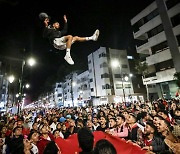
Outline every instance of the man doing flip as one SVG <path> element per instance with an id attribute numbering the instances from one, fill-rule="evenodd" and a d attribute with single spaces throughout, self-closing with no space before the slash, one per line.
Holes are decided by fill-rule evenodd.
<path id="1" fill-rule="evenodd" d="M 93 41 L 97 41 L 99 34 L 99 30 L 97 29 L 92 36 L 88 37 L 83 37 L 68 35 L 64 35 L 67 33 L 67 29 L 68 25 L 67 24 L 67 19 L 65 14 L 64 17 L 64 27 L 61 31 L 59 30 L 60 26 L 59 22 L 57 21 L 53 21 L 51 26 L 50 24 L 49 26 L 50 17 L 45 13 L 41 13 L 39 16 L 41 20 L 43 20 L 45 26 L 44 30 L 43 35 L 44 38 L 48 38 L 55 48 L 61 50 L 65 50 L 66 48 L 66 54 L 64 58 L 71 66 L 72 64 L 73 66 L 74 62 L 71 57 L 70 53 L 71 47 L 72 44 L 76 42 L 83 42 L 92 40 Z"/>

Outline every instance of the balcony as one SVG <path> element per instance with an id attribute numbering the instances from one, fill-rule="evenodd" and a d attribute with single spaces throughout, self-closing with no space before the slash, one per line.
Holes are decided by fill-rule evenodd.
<path id="1" fill-rule="evenodd" d="M 136 46 L 137 53 L 144 54 L 149 54 L 149 42 L 146 43 L 138 47 Z"/>
<path id="2" fill-rule="evenodd" d="M 146 61 L 148 64 L 149 65 L 157 64 L 158 63 L 169 60 L 170 59 L 172 59 L 172 57 L 169 49 L 168 48 L 164 48 L 166 49 L 163 49 L 159 51 L 156 52 L 159 52 L 155 54 L 148 57 L 146 57 Z"/>
<path id="3" fill-rule="evenodd" d="M 138 30 L 135 34 L 134 32 L 134 38 L 136 39 L 140 39 L 144 38 L 146 32 L 147 32 L 157 26 L 162 22 L 160 16 L 159 15 L 155 17 L 151 20 L 146 23 L 140 27 L 139 28 L 139 32 Z"/>
<path id="4" fill-rule="evenodd" d="M 174 73 L 176 72 L 175 69 L 176 68 L 169 68 L 171 69 L 167 69 L 159 72 L 156 72 L 156 76 L 151 77 L 147 78 L 145 78 L 144 77 L 143 82 L 144 86 L 146 84 L 154 84 L 164 82 L 170 81 L 174 80 Z"/>

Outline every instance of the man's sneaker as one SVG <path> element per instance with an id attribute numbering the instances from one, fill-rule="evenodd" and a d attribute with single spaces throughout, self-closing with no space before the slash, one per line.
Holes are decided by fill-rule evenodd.
<path id="1" fill-rule="evenodd" d="M 70 65 L 74 65 L 74 61 L 72 60 L 71 56 L 66 54 L 64 58 Z"/>
<path id="2" fill-rule="evenodd" d="M 92 37 L 93 41 L 97 41 L 97 40 L 99 36 L 100 31 L 97 29 L 93 35 Z"/>

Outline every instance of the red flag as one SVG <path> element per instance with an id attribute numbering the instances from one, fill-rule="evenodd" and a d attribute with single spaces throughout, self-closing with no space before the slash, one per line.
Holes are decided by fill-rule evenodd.
<path id="1" fill-rule="evenodd" d="M 96 142 L 102 139 L 106 139 L 111 142 L 114 146 L 117 152 L 117 154 L 144 154 L 147 152 L 141 149 L 141 148 L 137 146 L 132 144 L 133 143 L 128 143 L 124 140 L 120 138 L 110 135 L 101 131 L 95 131 L 94 133 L 93 131 L 94 137 L 94 147 L 96 143 Z M 64 139 L 60 137 L 55 140 L 55 141 L 59 148 L 62 154 L 75 154 L 77 152 L 78 154 L 81 150 L 81 148 L 79 148 L 79 142 L 78 144 L 77 134 L 74 134 L 69 137 L 70 138 Z"/>

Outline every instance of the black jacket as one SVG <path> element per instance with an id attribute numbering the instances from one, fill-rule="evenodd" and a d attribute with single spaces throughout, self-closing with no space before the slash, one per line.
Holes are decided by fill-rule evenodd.
<path id="1" fill-rule="evenodd" d="M 55 38 L 59 38 L 63 36 L 67 33 L 68 25 L 66 22 L 64 25 L 64 27 L 61 31 L 57 29 L 55 29 L 49 26 L 44 28 L 43 35 L 43 37 L 49 39 L 50 43 L 53 43 L 53 41 Z"/>

